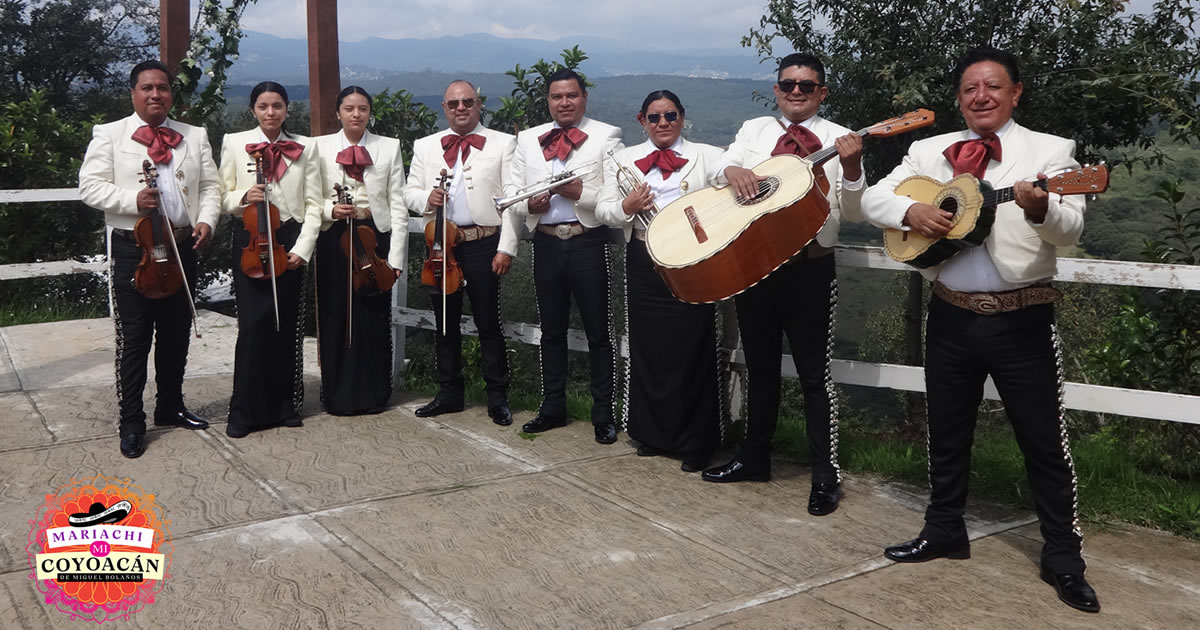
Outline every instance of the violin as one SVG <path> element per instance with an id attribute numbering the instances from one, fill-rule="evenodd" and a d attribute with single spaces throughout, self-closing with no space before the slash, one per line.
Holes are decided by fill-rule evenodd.
<path id="1" fill-rule="evenodd" d="M 195 304 L 186 277 L 171 223 L 167 216 L 161 193 L 157 193 L 158 206 L 154 212 L 139 217 L 133 229 L 135 242 L 144 252 L 134 274 L 134 287 L 148 299 L 164 299 L 174 294 L 182 288 L 186 293 L 192 316 L 193 326 L 196 337 L 200 339 Z M 148 189 L 157 189 L 157 170 L 149 160 L 142 160 L 142 178 Z"/>
<path id="2" fill-rule="evenodd" d="M 136 244 L 143 249 L 143 254 L 134 274 L 134 284 L 138 291 L 150 299 L 160 299 L 168 297 L 179 291 L 184 285 L 183 269 L 174 246 L 175 242 L 171 224 L 165 215 L 160 201 L 159 207 L 153 212 L 138 218 L 134 227 L 134 236 Z M 157 189 L 157 171 L 149 160 L 143 160 L 142 169 L 143 181 L 148 189 Z"/>
<path id="3" fill-rule="evenodd" d="M 347 256 L 349 282 L 354 291 L 365 296 L 374 296 L 390 291 L 395 282 L 395 270 L 376 253 L 377 241 L 374 231 L 367 225 L 354 225 L 352 218 L 346 217 L 347 229 L 340 239 L 340 246 Z M 353 204 L 347 188 L 334 184 L 338 204 Z"/>
<path id="4" fill-rule="evenodd" d="M 271 282 L 276 331 L 279 331 L 278 299 L 275 279 L 287 270 L 287 254 L 276 238 L 276 232 L 281 224 L 279 209 L 270 202 L 266 188 L 262 154 L 260 150 L 253 154 L 256 177 L 256 183 L 263 186 L 264 201 L 244 206 L 242 215 L 244 226 L 249 235 L 249 241 L 241 256 L 241 268 L 248 277 L 255 279 L 268 278 Z"/>
<path id="5" fill-rule="evenodd" d="M 244 206 L 242 217 L 244 226 L 250 237 L 249 244 L 244 248 L 241 258 L 241 268 L 248 277 L 257 279 L 279 277 L 287 268 L 287 252 L 274 236 L 281 224 L 280 213 L 277 207 L 269 201 L 264 185 L 264 201 Z M 266 185 L 263 166 L 263 157 L 261 152 L 255 152 L 253 165 L 257 184 Z"/>
<path id="6" fill-rule="evenodd" d="M 453 247 L 446 247 L 447 240 L 451 243 L 458 242 L 458 227 L 446 219 L 444 203 L 436 208 L 434 220 L 425 225 L 425 235 L 428 255 L 421 272 L 422 285 L 429 287 L 432 292 L 447 295 L 458 291 L 463 283 L 463 274 L 453 252 Z M 448 190 L 450 177 L 443 168 L 437 184 L 443 191 Z"/>

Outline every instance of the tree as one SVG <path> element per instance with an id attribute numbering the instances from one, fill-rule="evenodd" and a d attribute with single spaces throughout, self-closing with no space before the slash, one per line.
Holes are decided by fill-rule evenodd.
<path id="1" fill-rule="evenodd" d="M 93 99 L 83 97 L 126 86 L 128 68 L 154 52 L 157 45 L 157 6 L 146 0 L 61 0 L 50 2 L 35 0 L 0 0 L 0 97 L 5 103 L 26 100 L 34 90 L 43 90 L 43 101 L 69 117 L 81 112 L 95 113 Z"/>
<path id="2" fill-rule="evenodd" d="M 962 125 L 948 78 L 956 58 L 969 47 L 988 44 L 1014 52 L 1020 60 L 1025 91 L 1014 117 L 1025 126 L 1076 140 L 1081 157 L 1109 151 L 1111 163 L 1159 163 L 1165 158 L 1154 146 L 1154 137 L 1164 124 L 1172 137 L 1182 140 L 1200 139 L 1200 82 L 1200 45 L 1193 32 L 1197 16 L 1192 0 L 1159 0 L 1149 15 L 1128 15 L 1121 0 L 967 0 L 961 3 L 926 0 L 898 3 L 875 0 L 771 0 L 759 26 L 742 39 L 743 46 L 756 48 L 764 62 L 774 62 L 776 42 L 785 42 L 799 51 L 814 53 L 825 61 L 831 93 L 825 107 L 829 117 L 849 126 L 862 126 L 921 106 L 934 110 L 938 117 L 932 133 L 960 129 Z M 901 137 L 871 142 L 865 152 L 868 179 L 877 180 L 899 161 L 913 137 Z M 906 323 L 906 363 L 921 365 L 921 277 L 911 273 Z M 909 402 L 914 425 L 922 407 L 914 396 Z"/>
<path id="3" fill-rule="evenodd" d="M 513 133 L 551 121 L 546 101 L 548 93 L 547 77 L 561 69 L 577 69 L 580 63 L 589 57 L 576 46 L 569 49 L 564 49 L 561 54 L 562 62 L 554 61 L 550 62 L 540 59 L 527 70 L 519 64 L 506 74 L 513 77 L 515 85 L 510 97 L 501 97 L 501 107 L 489 116 L 488 126 L 495 129 Z M 592 85 L 584 76 L 585 84 Z"/>
<path id="4" fill-rule="evenodd" d="M 402 89 L 392 93 L 386 89 L 372 97 L 372 115 L 375 121 L 371 128 L 374 133 L 397 138 L 401 141 L 402 153 L 406 160 L 405 167 L 411 162 L 413 144 L 415 140 L 435 132 L 437 123 L 437 113 L 422 103 L 414 102 L 411 94 Z"/>
<path id="5" fill-rule="evenodd" d="M 244 34 L 240 26 L 240 19 L 246 8 L 256 0 L 230 0 L 226 7 L 221 0 L 202 0 L 193 25 L 187 54 L 180 62 L 175 82 L 173 116 L 196 125 L 202 125 L 220 115 L 225 102 L 223 93 L 228 71 L 238 57 L 240 41 Z"/>

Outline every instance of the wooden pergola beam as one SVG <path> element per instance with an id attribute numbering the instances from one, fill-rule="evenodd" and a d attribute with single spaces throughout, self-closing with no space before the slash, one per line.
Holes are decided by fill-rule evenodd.
<path id="1" fill-rule="evenodd" d="M 160 60 L 174 73 L 178 72 L 179 64 L 186 54 L 190 41 L 190 9 L 188 0 L 160 0 Z"/>
<path id="2" fill-rule="evenodd" d="M 314 136 L 334 133 L 340 129 L 336 116 L 336 98 L 341 88 L 337 20 L 337 0 L 307 0 L 307 12 L 309 65 L 311 132 Z"/>

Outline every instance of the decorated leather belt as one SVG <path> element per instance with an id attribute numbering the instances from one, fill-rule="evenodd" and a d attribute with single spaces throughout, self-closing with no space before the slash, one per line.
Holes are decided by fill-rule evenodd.
<path id="1" fill-rule="evenodd" d="M 1052 303 L 1061 298 L 1062 293 L 1048 284 L 1034 285 L 1014 290 L 994 293 L 976 292 L 961 292 L 952 290 L 939 282 L 934 282 L 933 294 L 949 304 L 983 315 L 988 315 L 1019 310 L 1029 306 Z"/>
<path id="2" fill-rule="evenodd" d="M 497 233 L 499 230 L 498 226 L 484 226 L 474 225 L 466 227 L 459 226 L 455 243 L 456 245 L 489 237 Z"/>
<path id="3" fill-rule="evenodd" d="M 194 231 L 190 226 L 172 228 L 176 242 L 180 242 L 192 236 Z M 132 230 L 117 228 L 113 228 L 112 233 L 132 241 L 137 241 Z"/>
<path id="4" fill-rule="evenodd" d="M 540 224 L 536 227 L 538 231 L 549 235 L 555 236 L 563 240 L 568 240 L 576 236 L 581 235 L 591 229 L 577 222 L 568 222 L 570 223 L 548 224 Z"/>

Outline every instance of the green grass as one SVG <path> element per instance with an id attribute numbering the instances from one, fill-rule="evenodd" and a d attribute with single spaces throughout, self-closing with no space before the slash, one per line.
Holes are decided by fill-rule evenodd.
<path id="1" fill-rule="evenodd" d="M 36 302 L 30 303 L 13 300 L 0 305 L 0 327 L 81 319 L 87 319 L 108 316 L 107 310 L 81 305 L 52 305 L 40 304 Z"/>
<path id="2" fill-rule="evenodd" d="M 1200 481 L 1176 479 L 1164 474 L 1143 470 L 1132 453 L 1110 438 L 1098 434 L 1073 437 L 1071 445 L 1078 481 L 1080 515 L 1083 519 L 1101 525 L 1121 522 L 1159 529 L 1194 539 L 1200 539 Z M 1033 504 L 1025 476 L 1023 459 L 1009 427 L 980 422 L 972 455 L 971 500 L 1001 503 L 1032 510 Z M 901 440 L 843 422 L 840 434 L 840 462 L 846 471 L 927 486 L 927 466 L 924 439 Z M 783 417 L 775 437 L 775 453 L 801 463 L 808 459 L 803 419 Z"/>

